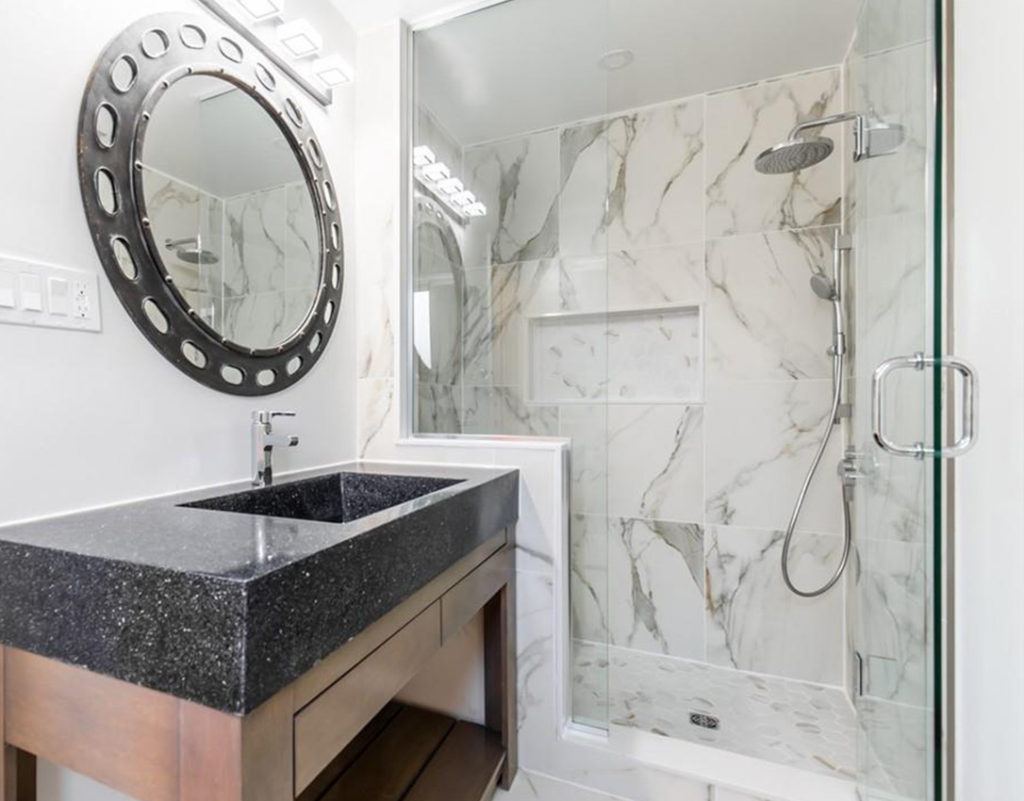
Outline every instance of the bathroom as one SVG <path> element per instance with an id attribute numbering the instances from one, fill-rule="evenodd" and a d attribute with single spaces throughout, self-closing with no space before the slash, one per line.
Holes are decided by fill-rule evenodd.
<path id="1" fill-rule="evenodd" d="M 0 196 L 0 352 L 7 363 L 0 487 L 0 732 L 4 733 L 3 801 L 480 797 L 582 801 L 811 801 L 1024 798 L 1015 745 L 1024 740 L 1024 612 L 1012 589 L 1024 564 L 1020 401 L 1024 395 L 1024 286 L 1014 266 L 1023 258 L 1024 11 L 1011 0 L 762 0 L 483 0 L 112 0 L 100 6 L 11 2 L 0 9 L 8 122 L 0 136 L 6 182 Z M 425 789 L 468 725 L 498 751 L 483 790 Z M 364 716 L 341 725 L 379 675 L 397 675 L 399 637 L 434 608 L 442 634 Z M 416 744 L 385 748 L 402 720 L 416 716 L 444 729 L 420 768 L 390 764 Z M 274 751 L 251 745 L 285 693 L 298 699 Z M 342 758 L 361 742 L 388 791 L 345 788 L 359 776 Z M 234 765 L 264 777 L 231 788 L 206 765 Z M 189 708 L 226 738 L 185 739 Z M 303 511 L 275 488 L 311 486 Z M 151 713 L 140 722 L 126 711 L 141 690 Z M 92 722 L 101 698 L 123 716 Z M 351 672 L 317 678 L 356 652 Z M 291 581 L 299 602 L 266 596 Z M 155 735 L 174 719 L 173 749 Z M 228 544 L 244 536 L 244 570 Z"/>

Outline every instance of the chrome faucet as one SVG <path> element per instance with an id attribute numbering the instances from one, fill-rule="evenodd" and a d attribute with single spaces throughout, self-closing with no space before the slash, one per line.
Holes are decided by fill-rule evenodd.
<path id="1" fill-rule="evenodd" d="M 253 485 L 259 487 L 265 487 L 272 484 L 273 478 L 272 457 L 274 446 L 293 447 L 299 445 L 299 438 L 293 435 L 289 436 L 273 434 L 272 420 L 279 417 L 295 417 L 295 412 L 253 411 L 252 416 L 252 426 L 251 431 L 252 453 Z"/>

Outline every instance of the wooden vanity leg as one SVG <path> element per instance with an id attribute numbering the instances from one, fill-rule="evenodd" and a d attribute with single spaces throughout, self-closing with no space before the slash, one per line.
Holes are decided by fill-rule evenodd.
<path id="1" fill-rule="evenodd" d="M 293 801 L 292 696 L 287 689 L 273 697 L 249 715 L 243 718 L 184 701 L 180 703 L 179 750 L 180 756 L 178 801 Z"/>
<path id="2" fill-rule="evenodd" d="M 10 746 L 4 745 L 3 765 L 0 769 L 0 776 L 3 782 L 3 801 L 36 801 L 36 760 L 35 756 Z"/>
<path id="3" fill-rule="evenodd" d="M 5 731 L 4 698 L 5 693 L 4 670 L 5 658 L 4 647 L 0 645 L 0 752 L 0 801 L 36 801 L 36 758 L 32 755 L 8 745 L 4 736 Z"/>
<path id="4" fill-rule="evenodd" d="M 517 712 L 516 583 L 514 567 L 508 582 L 484 608 L 485 648 L 486 723 L 488 728 L 500 734 L 506 753 L 506 762 L 499 780 L 499 787 L 509 790 L 518 769 L 517 736 L 518 716 Z"/>

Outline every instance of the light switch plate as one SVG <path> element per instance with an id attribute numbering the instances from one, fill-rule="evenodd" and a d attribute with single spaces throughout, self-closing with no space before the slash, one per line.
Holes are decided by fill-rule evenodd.
<path id="1" fill-rule="evenodd" d="M 0 255 L 0 296 L 6 302 L 9 287 L 12 303 L 0 302 L 0 324 L 12 324 L 71 329 L 85 331 L 101 331 L 98 276 L 94 272 L 36 262 Z"/>

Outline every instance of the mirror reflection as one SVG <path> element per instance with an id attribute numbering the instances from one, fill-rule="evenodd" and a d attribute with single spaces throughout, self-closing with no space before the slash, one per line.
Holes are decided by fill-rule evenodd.
<path id="1" fill-rule="evenodd" d="M 321 247 L 317 208 L 301 167 L 286 136 L 269 112 L 251 96 L 219 77 L 189 76 L 172 84 L 155 107 L 144 138 L 142 160 L 142 194 L 158 254 L 184 305 L 224 339 L 249 349 L 271 349 L 286 342 L 301 329 L 313 307 L 320 279 Z"/>

